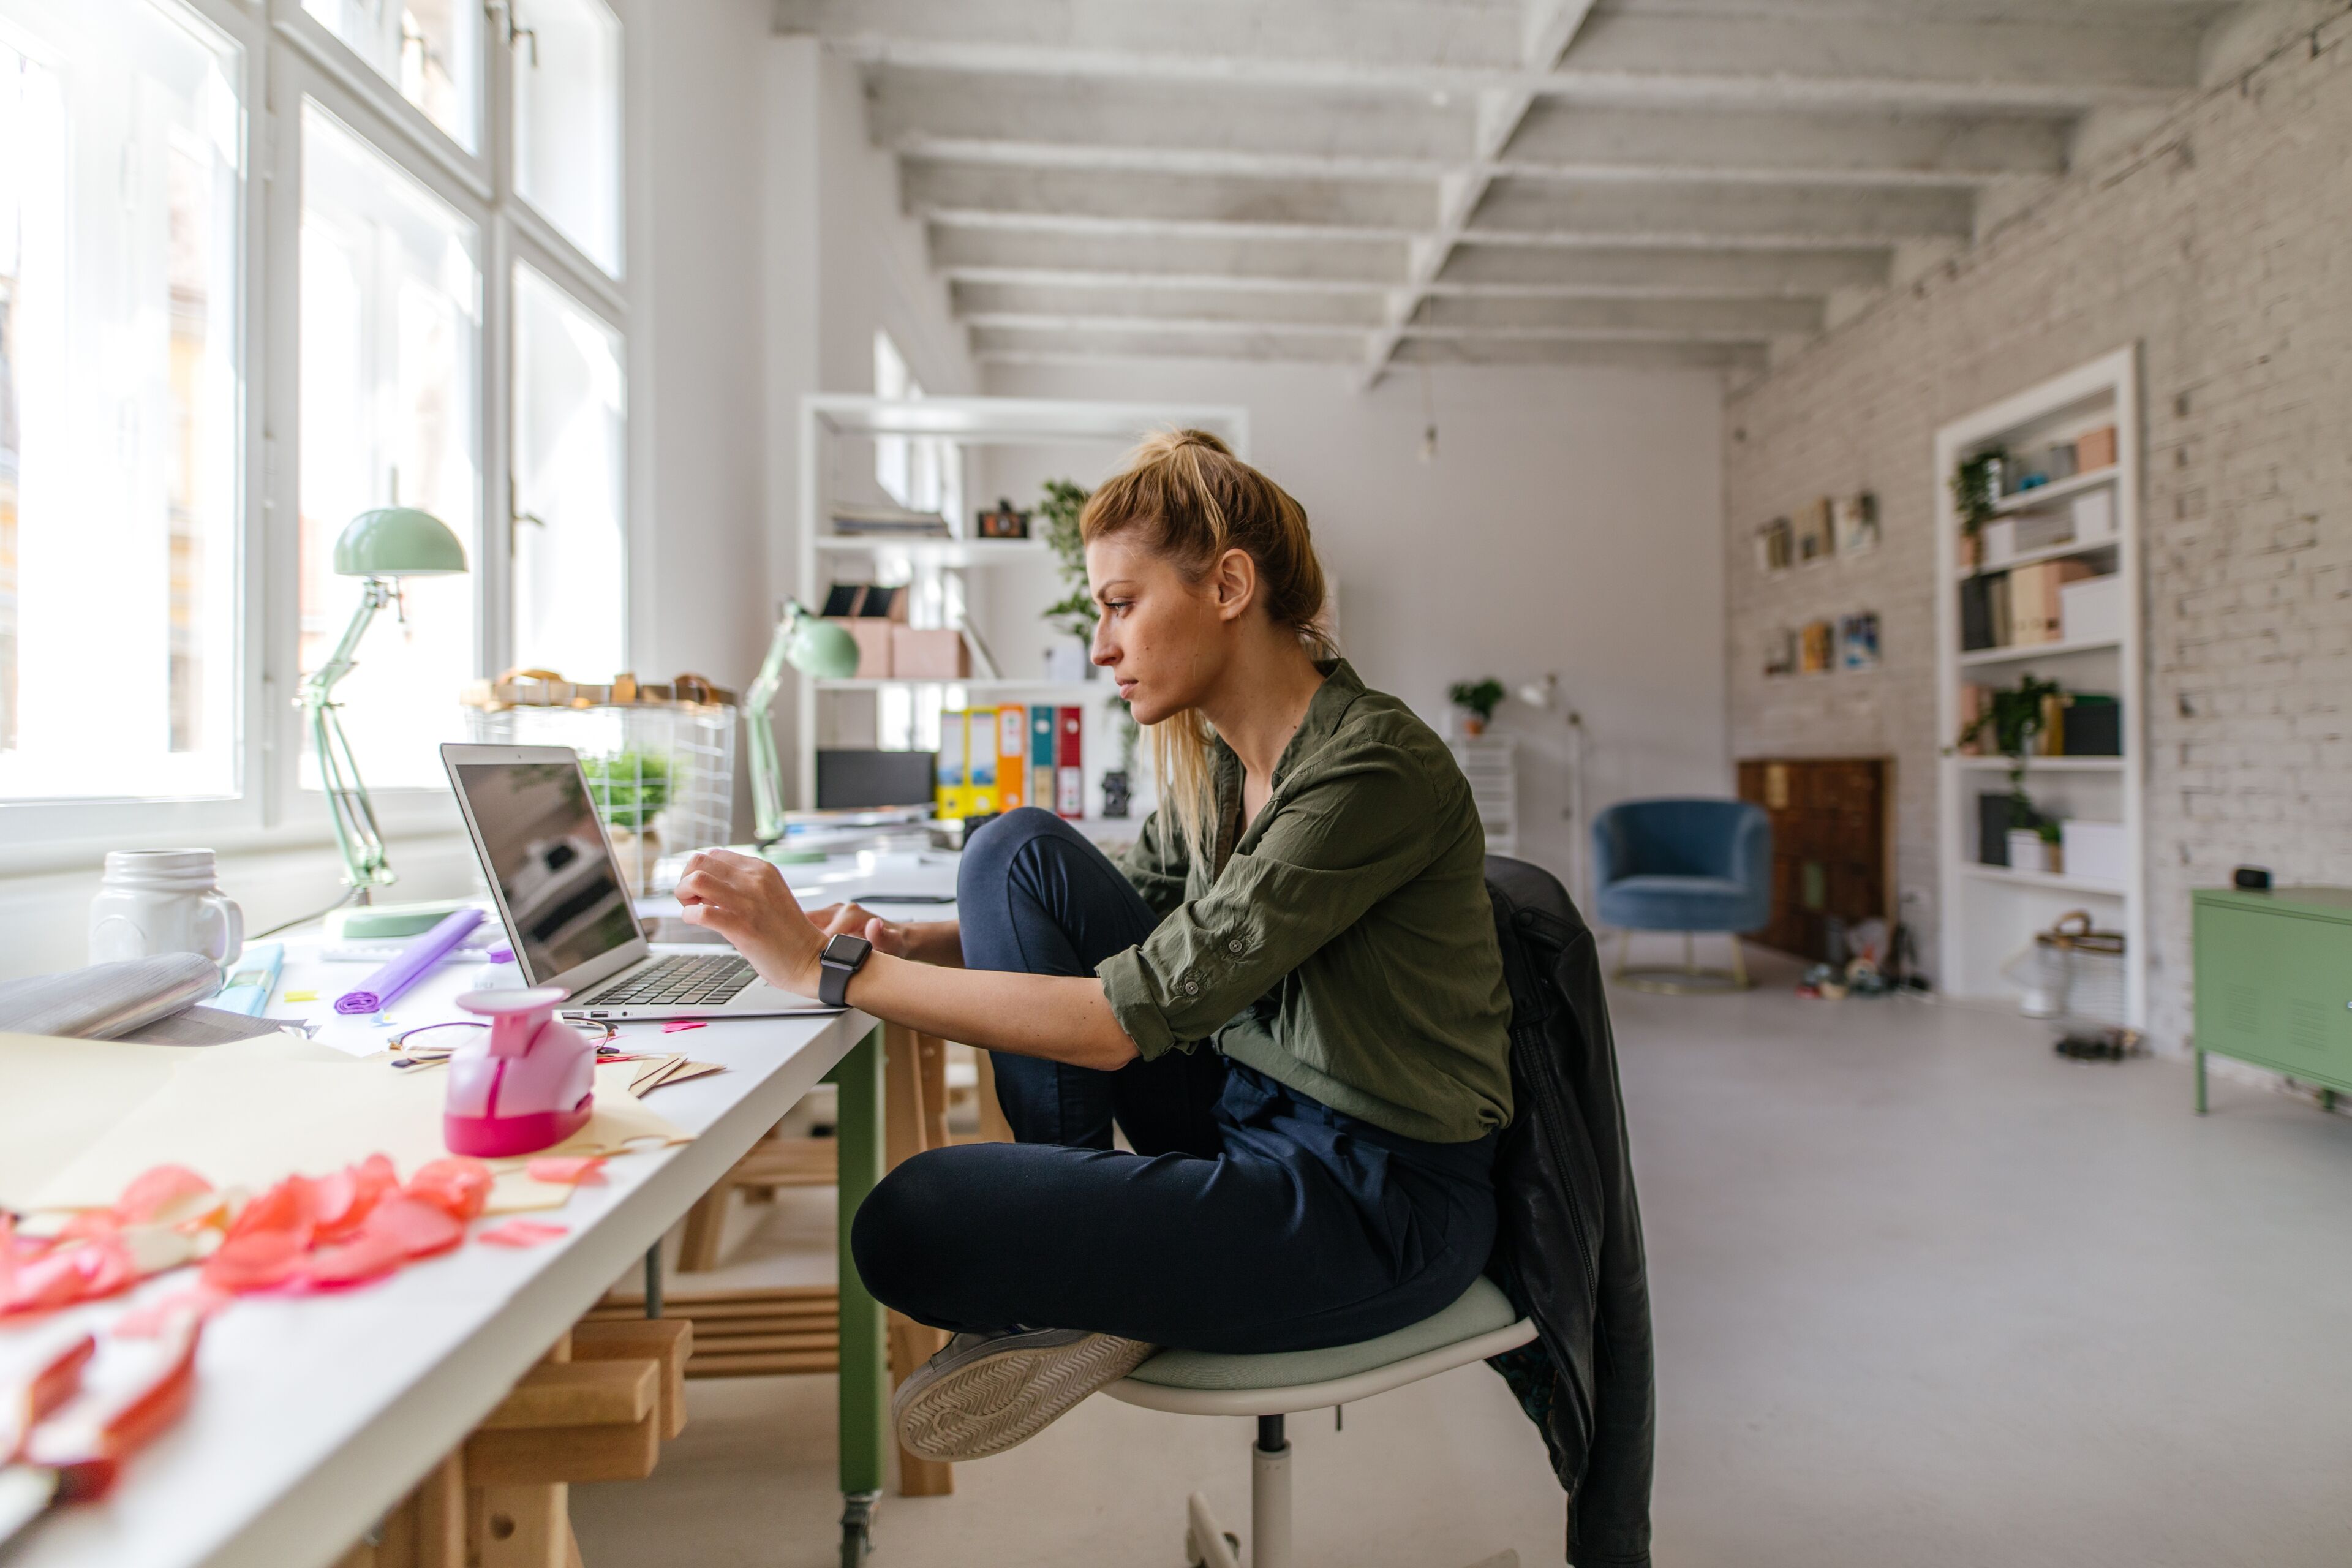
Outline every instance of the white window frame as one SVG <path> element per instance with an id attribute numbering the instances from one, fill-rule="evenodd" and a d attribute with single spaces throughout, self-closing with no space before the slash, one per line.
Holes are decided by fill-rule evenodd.
<path id="1" fill-rule="evenodd" d="M 630 36 L 633 5 L 612 5 L 622 27 L 622 274 L 607 275 L 513 191 L 513 47 L 495 16 L 487 21 L 479 154 L 467 153 L 294 0 L 176 0 L 237 46 L 242 106 L 241 261 L 236 284 L 238 467 L 236 793 L 201 800 L 99 799 L 0 805 L 0 876 L 88 867 L 100 849 L 201 842 L 227 852 L 301 847 L 331 842 L 322 795 L 299 786 L 299 236 L 301 208 L 301 104 L 311 98 L 362 141 L 477 225 L 482 286 L 482 338 L 477 373 L 480 536 L 471 566 L 479 676 L 511 663 L 511 445 L 514 263 L 524 260 L 619 337 L 625 386 L 622 519 L 631 577 L 643 563 L 645 390 L 635 379 L 635 360 L 629 259 L 643 242 L 635 215 L 642 154 L 629 135 L 638 67 Z M 460 830 L 455 806 L 445 789 L 382 787 L 371 791 L 382 826 L 394 837 Z M 635 658 L 637 616 L 624 582 L 624 654 Z"/>

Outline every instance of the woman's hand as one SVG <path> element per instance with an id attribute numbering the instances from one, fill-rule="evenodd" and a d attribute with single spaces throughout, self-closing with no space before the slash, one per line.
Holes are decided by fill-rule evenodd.
<path id="1" fill-rule="evenodd" d="M 954 921 L 908 922 L 887 921 L 855 902 L 827 906 L 811 912 L 809 917 L 827 936 L 843 932 L 861 936 L 873 944 L 877 952 L 940 966 L 961 967 L 963 963 L 959 923 Z"/>
<path id="2" fill-rule="evenodd" d="M 687 922 L 719 932 L 771 985 L 814 999 L 819 995 L 820 958 L 825 936 L 800 908 L 780 870 L 768 861 L 726 850 L 709 850 L 693 855 L 676 890 Z"/>
<path id="3" fill-rule="evenodd" d="M 807 918 L 827 936 L 845 932 L 865 938 L 877 952 L 899 957 L 914 957 L 914 932 L 909 926 L 884 920 L 855 902 L 826 906 L 809 912 Z"/>

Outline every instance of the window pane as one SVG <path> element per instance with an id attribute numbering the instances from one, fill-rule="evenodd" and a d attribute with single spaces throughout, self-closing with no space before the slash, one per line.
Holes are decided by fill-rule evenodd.
<path id="1" fill-rule="evenodd" d="M 621 269 L 620 24 L 602 0 L 513 0 L 515 95 L 515 181 L 517 191 L 586 256 L 617 278 Z"/>
<path id="2" fill-rule="evenodd" d="M 304 7 L 444 132 L 467 151 L 478 151 L 478 119 L 481 76 L 483 8 L 476 0 L 304 0 Z"/>
<path id="3" fill-rule="evenodd" d="M 308 101 L 303 110 L 303 196 L 299 239 L 299 353 L 300 667 L 306 674 L 321 664 L 360 605 L 360 581 L 332 574 L 334 542 L 355 514 L 393 503 L 424 509 L 446 522 L 465 545 L 469 565 L 478 563 L 478 416 L 475 402 L 481 290 L 473 225 Z M 475 595 L 469 574 L 406 580 L 399 613 L 381 613 L 359 647 L 356 668 L 335 691 L 367 784 L 436 787 L 444 782 L 435 746 L 463 735 L 457 703 L 461 685 L 477 673 Z M 316 771 L 305 736 L 304 784 L 316 788 Z"/>
<path id="4" fill-rule="evenodd" d="M 237 789 L 237 407 L 236 299 L 241 123 L 234 52 L 176 6 L 152 0 L 81 0 L 70 8 L 0 0 L 0 18 L 29 53 L 0 41 L 0 799 L 226 795 Z"/>
<path id="5" fill-rule="evenodd" d="M 553 669 L 574 679 L 604 683 L 623 668 L 625 656 L 624 489 L 624 386 L 619 338 L 535 271 L 518 266 L 515 277 L 516 339 L 514 395 L 516 512 L 514 551 L 516 662 L 525 667 Z"/>

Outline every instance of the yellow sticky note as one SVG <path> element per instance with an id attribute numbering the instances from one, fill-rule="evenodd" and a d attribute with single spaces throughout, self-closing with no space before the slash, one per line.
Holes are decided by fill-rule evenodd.
<path id="1" fill-rule="evenodd" d="M 282 994 L 282 1000 L 288 1004 L 314 1002 L 319 994 L 314 990 L 287 990 Z"/>

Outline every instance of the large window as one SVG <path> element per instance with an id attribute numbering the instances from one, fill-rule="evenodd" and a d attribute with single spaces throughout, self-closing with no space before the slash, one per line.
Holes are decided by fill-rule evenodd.
<path id="1" fill-rule="evenodd" d="M 432 511 L 465 543 L 466 574 L 410 579 L 370 627 L 336 696 L 365 778 L 391 827 L 447 820 L 435 742 L 462 734 L 461 687 L 522 661 L 601 680 L 626 665 L 628 318 L 622 277 L 622 26 L 601 0 L 0 0 L 0 863 L 83 847 L 284 826 L 324 832 L 314 763 L 292 699 L 352 617 L 362 588 L 332 570 L 334 542 L 359 511 L 395 503 Z"/>
<path id="2" fill-rule="evenodd" d="M 576 679 L 606 682 L 624 662 L 625 542 L 623 525 L 624 380 L 618 335 L 537 270 L 519 265 L 515 272 L 514 491 L 515 662 L 528 668 L 553 668 Z"/>
<path id="3" fill-rule="evenodd" d="M 303 181 L 299 238 L 299 365 L 300 668 L 308 675 L 335 645 L 361 596 L 358 582 L 331 574 L 334 544 L 346 524 L 362 510 L 398 504 L 424 509 L 446 523 L 479 563 L 478 375 L 481 281 L 474 226 L 311 103 L 301 115 Z M 463 737 L 455 697 L 477 667 L 473 583 L 455 575 L 404 581 L 396 614 L 379 615 L 358 650 L 356 669 L 337 687 L 362 773 L 372 785 L 433 785 L 441 776 L 436 743 Z"/>
<path id="4" fill-rule="evenodd" d="M 227 795 L 237 790 L 237 226 L 243 171 L 236 47 L 179 6 L 145 0 L 79 0 L 70 5 L 0 3 L 0 799 Z"/>

